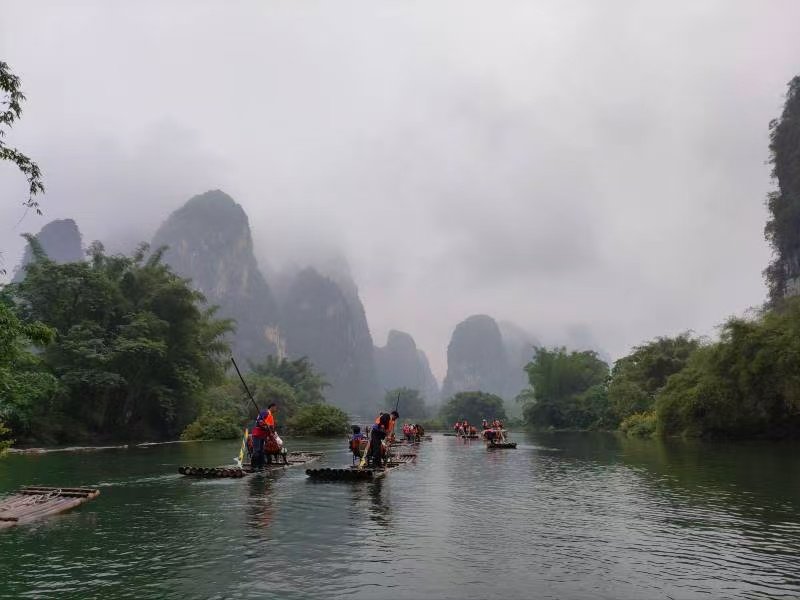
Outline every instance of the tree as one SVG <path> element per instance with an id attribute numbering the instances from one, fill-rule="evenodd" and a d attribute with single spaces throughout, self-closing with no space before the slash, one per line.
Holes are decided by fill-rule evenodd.
<path id="1" fill-rule="evenodd" d="M 397 406 L 402 419 L 424 420 L 427 416 L 427 411 L 424 400 L 418 390 L 402 387 L 386 391 L 384 402 L 384 410 L 388 411 Z"/>
<path id="2" fill-rule="evenodd" d="M 57 380 L 44 368 L 39 354 L 35 354 L 30 351 L 30 347 L 40 347 L 52 342 L 54 335 L 53 330 L 39 322 L 23 323 L 17 316 L 10 305 L 0 299 L 0 440 L 0 451 L 11 444 L 9 438 L 11 434 L 26 436 L 30 433 L 33 415 L 47 403 L 57 390 Z"/>
<path id="3" fill-rule="evenodd" d="M 44 192 L 44 187 L 39 166 L 26 155 L 16 148 L 8 146 L 5 142 L 7 131 L 22 114 L 22 104 L 25 100 L 25 96 L 21 90 L 21 81 L 11 70 L 7 63 L 0 61 L 0 161 L 9 161 L 16 165 L 26 178 L 28 183 L 28 198 L 22 204 L 28 209 L 34 209 L 37 214 L 42 214 L 38 202 L 35 198 L 36 195 Z M 6 271 L 2 264 L 2 254 L 0 254 L 0 275 L 5 275 Z"/>
<path id="4" fill-rule="evenodd" d="M 772 176 L 777 184 L 777 189 L 769 194 L 766 202 L 770 217 L 765 228 L 765 236 L 773 249 L 773 259 L 764 272 L 768 285 L 771 305 L 777 306 L 785 296 L 800 294 L 800 76 L 796 76 L 789 82 L 786 100 L 781 117 L 770 122 L 770 162 L 772 166 Z"/>
<path id="5" fill-rule="evenodd" d="M 656 395 L 665 385 L 669 376 L 679 372 L 685 367 L 690 356 L 701 344 L 687 332 L 673 338 L 659 337 L 652 341 L 633 348 L 631 354 L 618 360 L 613 367 L 608 388 L 608 396 L 619 423 L 633 414 L 649 412 L 653 409 Z"/>
<path id="6" fill-rule="evenodd" d="M 324 405 L 323 389 L 328 385 L 306 357 L 294 360 L 269 356 L 263 363 L 249 365 L 251 369 L 244 377 L 257 405 L 263 409 L 273 402 L 278 404 L 279 426 L 292 422 L 294 417 L 306 407 Z M 255 408 L 245 392 L 239 379 L 235 376 L 227 379 L 221 384 L 205 390 L 201 395 L 199 416 L 196 421 L 189 425 L 182 435 L 188 439 L 227 439 L 233 429 L 238 431 L 244 426 L 251 425 L 255 417 Z"/>
<path id="7" fill-rule="evenodd" d="M 480 391 L 458 392 L 444 404 L 441 411 L 446 423 L 451 424 L 456 421 L 465 419 L 474 424 L 480 423 L 482 419 L 492 420 L 496 418 L 503 420 L 507 419 L 503 404 L 503 400 L 498 396 Z"/>
<path id="8" fill-rule="evenodd" d="M 271 355 L 266 358 L 265 362 L 258 364 L 250 364 L 251 370 L 254 375 L 275 377 L 283 381 L 292 388 L 299 404 L 312 404 L 325 402 L 324 389 L 329 386 L 322 375 L 315 370 L 307 356 L 292 360 Z"/>
<path id="9" fill-rule="evenodd" d="M 719 342 L 702 346 L 690 356 L 685 368 L 668 379 L 665 387 L 657 394 L 655 406 L 658 432 L 665 435 L 714 436 L 747 438 L 754 437 L 800 437 L 800 298 L 785 299 L 781 311 L 768 311 L 753 319 L 731 319 L 722 328 Z"/>
<path id="10" fill-rule="evenodd" d="M 44 192 L 40 169 L 36 163 L 16 148 L 7 146 L 4 140 L 8 129 L 12 127 L 15 121 L 21 117 L 22 111 L 22 104 L 25 100 L 25 96 L 21 90 L 21 82 L 18 76 L 13 73 L 7 63 L 0 61 L 0 91 L 2 95 L 0 114 L 0 160 L 6 160 L 14 163 L 27 179 L 28 185 L 28 198 L 23 204 L 28 208 L 33 208 L 38 214 L 42 214 L 39 205 L 35 198 L 36 195 Z"/>
<path id="11" fill-rule="evenodd" d="M 564 347 L 551 349 L 542 348 L 538 350 L 533 360 L 525 366 L 531 386 L 518 396 L 518 400 L 526 403 L 522 412 L 527 424 L 538 427 L 571 428 L 584 428 L 599 427 L 608 422 L 608 400 L 605 387 L 608 376 L 608 365 L 597 357 L 594 351 L 568 352 Z"/>
<path id="12" fill-rule="evenodd" d="M 15 441 L 9 437 L 11 433 L 9 428 L 5 427 L 4 423 L 0 419 L 0 457 L 4 456 L 8 450 Z"/>
<path id="13" fill-rule="evenodd" d="M 314 404 L 304 406 L 298 410 L 296 414 L 287 421 L 287 427 L 293 433 L 303 435 L 328 436 L 338 436 L 347 432 L 349 421 L 348 414 L 335 406 L 324 404 Z"/>
<path id="14" fill-rule="evenodd" d="M 38 436 L 51 436 L 58 441 L 105 438 L 173 438 L 198 414 L 198 397 L 204 388 L 223 380 L 223 357 L 229 350 L 222 337 L 231 329 L 230 321 L 215 319 L 215 307 L 203 308 L 204 298 L 162 263 L 160 251 L 147 257 L 149 248 L 143 244 L 133 256 L 107 256 L 99 243 L 90 247 L 90 262 L 58 264 L 48 259 L 33 236 L 27 236 L 35 257 L 23 281 L 7 286 L 3 293 L 14 302 L 24 322 L 42 321 L 55 331 L 55 340 L 44 348 L 41 358 L 59 381 L 59 395 L 48 410 L 37 415 L 43 426 L 36 429 Z"/>

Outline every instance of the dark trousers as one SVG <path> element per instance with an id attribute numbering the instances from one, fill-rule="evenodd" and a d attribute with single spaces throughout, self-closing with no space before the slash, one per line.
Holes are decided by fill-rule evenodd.
<path id="1" fill-rule="evenodd" d="M 382 450 L 381 439 L 374 436 L 370 442 L 370 459 L 372 466 L 376 467 L 381 465 L 382 457 Z"/>
<path id="2" fill-rule="evenodd" d="M 261 437 L 252 437 L 253 445 L 253 451 L 251 461 L 251 466 L 255 469 L 263 468 L 265 461 L 264 448 L 265 442 L 265 438 Z"/>

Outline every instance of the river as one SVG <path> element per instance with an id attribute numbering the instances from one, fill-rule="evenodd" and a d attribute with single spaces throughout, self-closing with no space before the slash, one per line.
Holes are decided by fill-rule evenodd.
<path id="1" fill-rule="evenodd" d="M 0 532 L 0 598 L 282 598 L 489 598 L 765 598 L 800 597 L 800 446 L 788 444 L 723 444 L 627 440 L 610 434 L 517 434 L 518 450 L 485 450 L 482 444 L 437 435 L 420 447 L 417 464 L 399 469 L 378 483 L 313 483 L 300 467 L 271 476 L 255 475 L 244 479 L 194 480 L 176 475 L 179 464 L 229 464 L 239 444 L 218 442 L 167 445 L 92 452 L 10 456 L 0 461 L 0 496 L 26 484 L 101 487 L 101 495 L 73 512 Z M 322 465 L 338 466 L 350 462 L 343 440 L 288 439 L 289 450 L 321 450 L 327 453 Z"/>

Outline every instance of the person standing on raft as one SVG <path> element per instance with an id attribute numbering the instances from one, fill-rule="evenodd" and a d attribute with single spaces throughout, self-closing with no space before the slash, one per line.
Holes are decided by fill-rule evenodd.
<path id="1" fill-rule="evenodd" d="M 399 418 L 399 413 L 396 409 L 390 412 L 392 413 L 381 413 L 375 420 L 375 424 L 379 424 L 384 417 L 389 418 L 388 424 L 386 427 L 386 433 L 389 437 L 391 442 L 395 440 L 394 432 L 396 423 Z"/>
<path id="2" fill-rule="evenodd" d="M 370 434 L 368 464 L 374 468 L 381 466 L 384 461 L 384 457 L 385 453 L 383 443 L 388 434 L 390 419 L 390 414 L 382 414 L 372 426 Z"/>
<path id="3" fill-rule="evenodd" d="M 280 452 L 280 448 L 277 440 L 277 435 L 275 431 L 275 421 L 273 411 L 277 409 L 277 404 L 273 402 L 268 405 L 266 410 L 260 411 L 252 431 L 253 445 L 253 453 L 251 461 L 251 466 L 255 469 L 263 468 L 265 461 L 265 446 L 267 454 L 267 462 L 271 463 L 272 456 Z M 276 445 L 278 445 L 278 449 L 274 450 Z"/>
<path id="4" fill-rule="evenodd" d="M 397 410 L 393 410 L 390 414 L 389 426 L 388 427 L 387 432 L 391 442 L 395 441 L 395 432 L 396 424 L 399 419 L 399 413 Z"/>

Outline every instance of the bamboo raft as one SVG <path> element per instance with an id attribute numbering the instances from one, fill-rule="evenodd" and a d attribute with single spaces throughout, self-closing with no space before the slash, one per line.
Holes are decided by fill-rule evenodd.
<path id="1" fill-rule="evenodd" d="M 433 437 L 429 435 L 425 435 L 418 439 L 410 440 L 405 439 L 404 437 L 396 439 L 396 440 L 390 443 L 390 447 L 405 446 L 417 446 L 423 441 L 432 441 Z"/>
<path id="2" fill-rule="evenodd" d="M 0 502 L 0 529 L 26 523 L 67 511 L 98 496 L 100 492 L 97 488 L 65 488 L 34 486 L 29 486 L 23 488 Z"/>
<path id="3" fill-rule="evenodd" d="M 253 473 L 264 472 L 268 473 L 314 462 L 322 457 L 324 453 L 316 452 L 298 452 L 289 452 L 286 456 L 286 462 L 282 461 L 265 465 L 263 469 L 254 469 L 249 465 L 245 464 L 240 467 L 235 465 L 211 467 L 182 466 L 178 468 L 178 473 L 185 476 L 200 478 L 241 478 Z"/>
<path id="4" fill-rule="evenodd" d="M 393 458 L 391 462 L 387 463 L 386 467 L 368 467 L 360 468 L 356 465 L 345 468 L 333 469 L 329 468 L 313 469 L 307 469 L 306 474 L 310 479 L 318 481 L 369 481 L 379 479 L 386 476 L 388 472 L 413 462 L 416 458 L 416 454 L 408 453 L 410 454 L 401 454 Z"/>
<path id="5" fill-rule="evenodd" d="M 487 450 L 494 449 L 516 449 L 518 443 L 508 441 L 504 442 L 500 442 L 489 441 L 487 444 Z"/>

